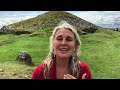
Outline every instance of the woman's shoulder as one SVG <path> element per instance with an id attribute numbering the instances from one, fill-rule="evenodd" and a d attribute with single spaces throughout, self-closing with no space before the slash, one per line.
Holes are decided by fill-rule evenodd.
<path id="1" fill-rule="evenodd" d="M 87 74 L 86 79 L 92 79 L 90 68 L 88 64 L 84 62 L 80 62 L 81 70 L 81 72 L 82 76 L 85 72 Z"/>
<path id="2" fill-rule="evenodd" d="M 43 79 L 44 78 L 43 74 L 44 68 L 44 64 L 41 64 L 37 66 L 32 75 L 32 79 L 38 79 L 42 78 Z"/>
<path id="3" fill-rule="evenodd" d="M 80 65 L 82 68 L 86 68 L 89 67 L 87 63 L 86 62 L 82 62 L 81 60 Z"/>
<path id="4" fill-rule="evenodd" d="M 44 63 L 39 64 L 36 68 L 37 69 L 44 69 L 44 65 L 45 67 Z"/>

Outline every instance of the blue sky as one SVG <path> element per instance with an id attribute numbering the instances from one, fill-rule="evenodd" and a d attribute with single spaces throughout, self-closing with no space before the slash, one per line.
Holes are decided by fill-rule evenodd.
<path id="1" fill-rule="evenodd" d="M 109 24 L 112 25 L 116 22 L 118 22 L 119 24 L 120 20 L 120 11 L 66 11 L 69 12 L 83 19 L 95 24 L 102 25 L 104 24 L 105 25 Z M 16 22 L 27 19 L 34 17 L 36 17 L 36 16 L 44 13 L 48 11 L 0 11 L 0 28 L 5 25 L 6 25 Z"/>

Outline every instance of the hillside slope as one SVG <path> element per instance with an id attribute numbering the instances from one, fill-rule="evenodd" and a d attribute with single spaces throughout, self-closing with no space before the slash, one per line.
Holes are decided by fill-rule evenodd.
<path id="1" fill-rule="evenodd" d="M 66 21 L 76 27 L 78 32 L 81 34 L 83 32 L 95 32 L 97 30 L 98 26 L 95 25 L 80 18 L 67 12 L 63 11 L 51 11 L 47 12 L 43 14 L 33 18 L 25 20 L 15 23 L 2 27 L 0 31 L 1 34 L 11 33 L 20 34 L 30 34 L 30 33 L 38 31 L 39 32 L 47 32 L 47 34 L 50 30 L 50 33 L 52 29 L 53 31 L 53 29 L 59 22 L 63 20 Z"/>

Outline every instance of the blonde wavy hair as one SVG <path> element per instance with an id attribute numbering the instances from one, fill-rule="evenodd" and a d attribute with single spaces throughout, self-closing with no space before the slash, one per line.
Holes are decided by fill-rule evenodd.
<path id="1" fill-rule="evenodd" d="M 58 26 L 55 27 L 52 34 L 49 39 L 50 39 L 50 48 L 49 46 L 50 50 L 46 58 L 43 63 L 44 63 L 45 67 L 44 72 L 44 76 L 46 79 L 50 79 L 50 75 L 51 69 L 53 62 L 53 60 L 55 60 L 53 57 L 53 42 L 55 38 L 55 34 L 59 29 L 64 28 L 68 29 L 73 32 L 75 40 L 76 40 L 75 43 L 76 41 L 75 55 L 76 55 L 74 60 L 72 55 L 69 61 L 69 74 L 70 74 L 76 77 L 77 78 L 79 78 L 80 68 L 80 47 L 81 43 L 79 35 L 77 32 L 77 30 L 71 25 L 65 21 L 61 21 Z"/>

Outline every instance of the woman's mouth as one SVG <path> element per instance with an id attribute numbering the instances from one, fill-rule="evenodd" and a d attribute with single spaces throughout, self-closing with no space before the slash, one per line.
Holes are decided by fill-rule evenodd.
<path id="1" fill-rule="evenodd" d="M 60 48 L 59 50 L 62 52 L 67 52 L 69 50 L 66 48 Z"/>

